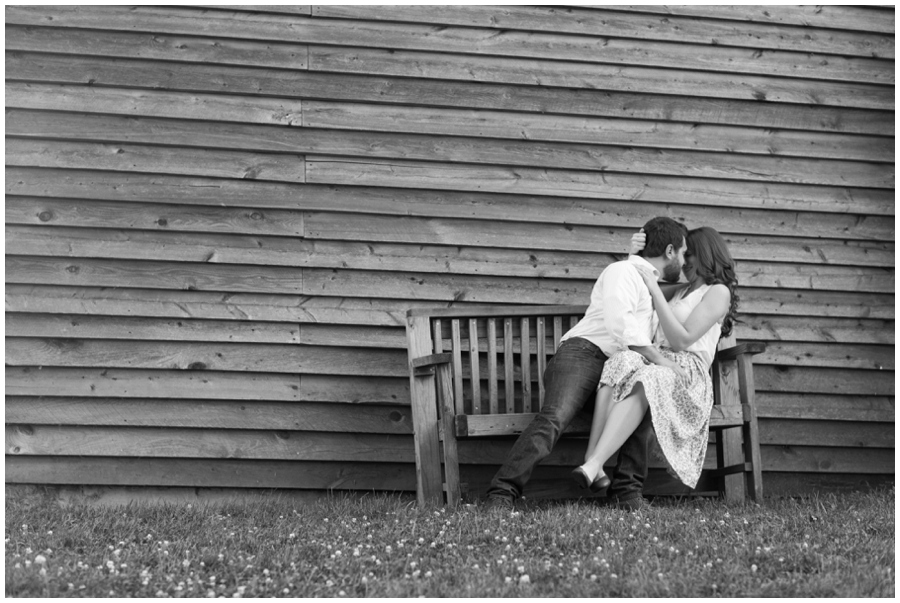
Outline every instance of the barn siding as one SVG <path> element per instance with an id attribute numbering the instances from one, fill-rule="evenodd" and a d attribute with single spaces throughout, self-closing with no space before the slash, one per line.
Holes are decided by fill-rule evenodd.
<path id="1" fill-rule="evenodd" d="M 852 488 L 894 479 L 894 8 L 738 6 L 466 7 L 361 6 L 49 7 L 6 7 L 6 482 L 144 488 L 353 490 L 415 490 L 415 476 L 403 325 L 406 309 L 477 303 L 583 304 L 599 271 L 622 253 L 631 232 L 654 214 L 720 229 L 738 260 L 743 318 L 736 336 L 769 344 L 756 369 L 766 490 L 780 494 Z M 481 488 L 509 447 L 509 441 L 461 445 L 464 479 Z M 581 446 L 567 442 L 536 473 L 535 492 L 548 488 L 545 479 L 579 460 Z"/>

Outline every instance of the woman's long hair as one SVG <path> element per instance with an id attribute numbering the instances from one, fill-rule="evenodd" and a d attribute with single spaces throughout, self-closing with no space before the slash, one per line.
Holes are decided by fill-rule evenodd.
<path id="1" fill-rule="evenodd" d="M 708 227 L 701 227 L 688 232 L 687 238 L 687 251 L 693 255 L 693 267 L 707 285 L 722 284 L 727 286 L 730 292 L 730 307 L 722 323 L 721 337 L 728 336 L 731 332 L 734 324 L 737 320 L 736 316 L 739 298 L 736 292 L 738 282 L 735 271 L 735 263 L 722 236 L 715 229 Z"/>

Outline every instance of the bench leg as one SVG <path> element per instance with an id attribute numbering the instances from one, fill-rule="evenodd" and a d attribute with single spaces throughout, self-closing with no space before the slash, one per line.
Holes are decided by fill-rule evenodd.
<path id="1" fill-rule="evenodd" d="M 718 434 L 716 443 L 717 449 L 717 461 L 718 469 L 744 463 L 743 447 L 741 440 L 742 431 L 740 427 L 722 429 Z M 742 473 L 722 476 L 722 489 L 727 504 L 741 504 L 745 498 L 745 479 Z"/>
<path id="2" fill-rule="evenodd" d="M 744 446 L 744 452 L 747 460 L 751 465 L 751 470 L 747 475 L 749 493 L 754 502 L 761 503 L 763 495 L 762 482 L 761 459 L 757 418 L 755 408 L 748 407 L 750 416 L 746 418 L 743 426 Z"/>
<path id="3" fill-rule="evenodd" d="M 438 397 L 441 407 L 441 418 L 443 430 L 444 471 L 446 487 L 447 503 L 452 508 L 457 508 L 461 497 L 456 435 L 454 421 L 455 411 L 451 369 L 448 363 L 437 367 L 438 391 Z"/>
<path id="4" fill-rule="evenodd" d="M 417 499 L 420 507 L 443 504 L 443 491 L 441 473 L 440 452 L 435 375 L 416 375 L 410 362 L 410 390 L 414 436 L 417 482 Z M 426 356 L 433 352 L 428 317 L 409 317 L 407 329 L 408 349 L 411 358 Z"/>
<path id="5" fill-rule="evenodd" d="M 741 401 L 745 408 L 745 412 L 743 433 L 744 437 L 745 457 L 751 464 L 751 471 L 748 475 L 748 485 L 752 499 L 761 504 L 763 495 L 760 444 L 757 416 L 755 404 L 755 388 L 753 373 L 752 357 L 748 355 L 743 355 L 738 358 L 738 367 Z"/>

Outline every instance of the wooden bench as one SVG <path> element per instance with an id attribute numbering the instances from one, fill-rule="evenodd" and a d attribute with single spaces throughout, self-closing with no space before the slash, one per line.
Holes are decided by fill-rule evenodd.
<path id="1" fill-rule="evenodd" d="M 494 306 L 408 311 L 407 336 L 417 475 L 417 494 L 419 505 L 447 503 L 456 507 L 461 495 L 457 439 L 520 434 L 546 401 L 542 373 L 564 335 L 584 314 L 586 306 Z M 711 413 L 710 430 L 716 433 L 716 469 L 703 471 L 702 483 L 710 484 L 729 502 L 744 501 L 746 492 L 757 502 L 763 497 L 757 420 L 754 399 L 752 355 L 766 350 L 764 343 L 735 344 L 733 336 L 721 340 L 713 368 L 715 403 Z M 588 435 L 590 420 L 580 416 L 563 435 Z"/>

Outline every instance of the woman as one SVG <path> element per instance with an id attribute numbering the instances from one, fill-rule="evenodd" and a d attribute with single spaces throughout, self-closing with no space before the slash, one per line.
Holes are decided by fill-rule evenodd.
<path id="1" fill-rule="evenodd" d="M 591 433 L 584 464 L 573 471 L 573 478 L 582 486 L 597 492 L 610 484 L 603 470 L 603 464 L 639 425 L 649 406 L 658 441 L 671 470 L 686 485 L 694 488 L 699 478 L 706 452 L 710 411 L 713 403 L 713 388 L 709 370 L 715 354 L 719 338 L 731 333 L 738 300 L 735 290 L 737 283 L 733 260 L 721 235 L 712 228 L 703 227 L 688 232 L 683 272 L 688 284 L 670 292 L 670 302 L 650 272 L 641 274 L 650 292 L 659 320 L 655 343 L 660 347 L 645 356 L 633 351 L 619 352 L 606 362 L 598 390 Z M 642 248 L 640 234 L 632 239 Z"/>

